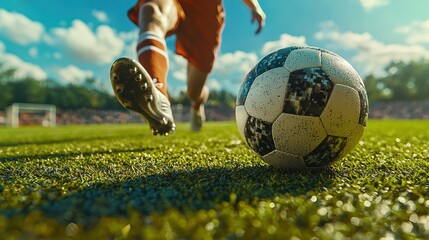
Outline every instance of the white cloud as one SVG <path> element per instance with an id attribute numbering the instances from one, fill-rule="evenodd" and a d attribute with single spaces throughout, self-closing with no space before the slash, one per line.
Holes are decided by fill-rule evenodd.
<path id="1" fill-rule="evenodd" d="M 233 92 L 238 91 L 240 85 L 246 75 L 256 64 L 258 60 L 257 54 L 240 51 L 235 52 L 220 54 L 216 61 L 214 69 L 210 74 L 206 84 L 210 89 L 217 90 L 224 89 Z M 187 60 L 171 51 L 168 51 L 170 61 L 169 72 L 169 90 L 172 95 L 176 95 L 181 91 L 186 90 L 187 72 Z"/>
<path id="2" fill-rule="evenodd" d="M 44 30 L 44 26 L 40 23 L 29 19 L 25 16 L 21 14 L 14 12 L 9 12 L 3 9 L 0 9 L 0 34 L 4 34 L 8 38 L 13 41 L 22 45 L 26 45 L 32 43 L 39 42 L 43 36 Z"/>
<path id="3" fill-rule="evenodd" d="M 279 49 L 291 46 L 301 46 L 306 45 L 306 38 L 303 36 L 294 36 L 287 34 L 281 34 L 280 39 L 276 41 L 272 41 L 265 43 L 263 47 L 261 52 L 264 56 Z"/>
<path id="4" fill-rule="evenodd" d="M 137 43 L 138 33 L 139 35 L 139 31 L 140 30 L 136 29 L 128 32 L 121 32 L 119 33 L 119 37 L 125 41 L 129 42 L 133 42 Z"/>
<path id="5" fill-rule="evenodd" d="M 106 13 L 106 12 L 98 10 L 94 10 L 90 13 L 92 13 L 92 17 L 93 16 L 99 21 L 104 23 L 109 21 L 109 19 Z"/>
<path id="6" fill-rule="evenodd" d="M 173 71 L 172 74 L 176 80 L 183 81 L 184 83 L 187 79 L 187 75 L 186 70 L 175 70 L 177 71 Z"/>
<path id="7" fill-rule="evenodd" d="M 169 60 L 169 70 L 174 79 L 182 82 L 186 82 L 187 80 L 187 63 L 186 59 L 179 55 L 177 55 L 173 52 L 169 50 L 168 52 Z"/>
<path id="8" fill-rule="evenodd" d="M 242 81 L 247 74 L 256 64 L 259 60 L 257 54 L 249 52 L 237 51 L 222 54 L 217 58 L 215 66 L 211 74 L 207 84 L 210 88 L 218 90 L 224 89 L 233 92 L 237 92 L 239 88 Z"/>
<path id="9" fill-rule="evenodd" d="M 402 26 L 396 29 L 396 32 L 400 33 L 405 35 L 407 43 L 412 44 L 429 44 L 429 18 L 428 20 L 422 21 L 415 21 L 408 25 Z"/>
<path id="10" fill-rule="evenodd" d="M 224 78 L 233 77 L 237 74 L 245 76 L 256 64 L 258 60 L 258 56 L 254 53 L 250 53 L 241 51 L 236 51 L 234 52 L 221 54 L 217 59 L 213 73 L 220 77 Z"/>
<path id="11" fill-rule="evenodd" d="M 0 42 L 0 55 L 1 63 L 4 64 L 0 67 L 3 69 L 14 69 L 16 70 L 14 76 L 15 78 L 19 79 L 29 77 L 33 78 L 37 80 L 46 80 L 47 76 L 47 74 L 43 69 L 38 66 L 24 61 L 15 55 L 11 54 L 5 52 L 6 48 L 2 42 Z"/>
<path id="12" fill-rule="evenodd" d="M 52 30 L 54 41 L 65 49 L 67 53 L 78 60 L 92 63 L 101 64 L 111 63 L 115 57 L 116 57 L 124 50 L 124 41 L 116 35 L 114 31 L 108 25 L 102 25 L 96 28 L 94 33 L 85 23 L 80 20 L 73 20 L 71 28 L 56 28 Z"/>
<path id="13" fill-rule="evenodd" d="M 137 60 L 138 59 L 136 50 L 137 42 L 138 30 L 131 30 L 133 31 L 125 32 L 120 32 L 118 35 L 120 39 L 124 42 L 124 47 L 122 53 L 119 55 L 129 57 Z"/>
<path id="14" fill-rule="evenodd" d="M 218 80 L 214 78 L 209 78 L 211 79 L 208 79 L 206 84 L 209 89 L 217 90 L 218 91 L 222 90 L 222 85 L 219 80 Z"/>
<path id="15" fill-rule="evenodd" d="M 38 55 L 38 48 L 34 47 L 30 48 L 28 52 L 31 57 L 36 58 Z"/>
<path id="16" fill-rule="evenodd" d="M 66 83 L 81 84 L 88 78 L 92 78 L 94 76 L 93 72 L 92 72 L 88 70 L 82 70 L 79 68 L 73 65 L 69 65 L 69 66 L 57 70 L 57 72 L 58 76 L 61 81 Z"/>
<path id="17" fill-rule="evenodd" d="M 361 66 L 365 74 L 369 74 L 371 73 L 379 76 L 384 74 L 384 67 L 392 61 L 399 61 L 408 62 L 423 59 L 429 59 L 429 49 L 424 48 L 423 46 L 406 44 L 407 45 L 399 44 L 389 44 L 378 41 L 369 33 L 341 32 L 332 28 L 324 28 L 315 35 L 316 39 L 321 40 L 326 40 L 332 43 L 332 46 L 336 46 L 337 50 L 347 50 L 351 51 L 355 54 L 352 58 L 354 65 Z"/>
<path id="18" fill-rule="evenodd" d="M 61 53 L 58 52 L 54 52 L 52 56 L 53 56 L 53 58 L 58 60 L 61 59 L 62 59 L 62 57 Z"/>
<path id="19" fill-rule="evenodd" d="M 384 6 L 389 4 L 390 2 L 390 0 L 359 0 L 361 4 L 366 11 L 369 11 L 378 7 Z"/>

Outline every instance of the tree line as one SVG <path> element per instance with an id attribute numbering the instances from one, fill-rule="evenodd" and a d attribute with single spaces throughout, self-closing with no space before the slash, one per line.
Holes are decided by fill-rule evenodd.
<path id="1" fill-rule="evenodd" d="M 123 109 L 113 95 L 102 86 L 98 85 L 95 79 L 90 78 L 85 80 L 83 84 L 70 84 L 66 85 L 60 84 L 52 80 L 46 80 L 40 81 L 29 77 L 15 80 L 14 76 L 15 70 L 11 69 L 2 69 L 0 64 L 0 110 L 16 102 L 30 103 L 53 104 L 62 109 L 73 109 L 86 108 L 110 110 L 121 110 Z M 395 62 L 385 67 L 385 76 L 381 77 L 376 77 L 373 75 L 366 76 L 364 80 L 368 95 L 369 101 L 418 100 L 429 99 L 429 62 L 424 60 L 409 63 Z M 233 107 L 235 104 L 235 95 L 225 90 L 217 91 L 211 90 L 208 106 L 228 106 Z M 171 97 L 172 104 L 181 104 L 188 107 L 190 104 L 185 92 L 181 92 L 178 96 Z"/>
<path id="2" fill-rule="evenodd" d="M 426 60 L 421 60 L 408 63 L 400 62 L 392 62 L 384 68 L 385 76 L 381 77 L 376 77 L 373 75 L 366 76 L 364 80 L 368 95 L 370 101 L 399 101 L 422 100 L 429 99 L 429 62 Z"/>
<path id="3" fill-rule="evenodd" d="M 1 91 L 0 100 L 0 110 L 16 102 L 27 103 L 53 104 L 62 109 L 77 109 L 82 108 L 105 109 L 120 109 L 121 107 L 114 97 L 109 94 L 105 91 L 97 89 L 91 87 L 90 83 L 95 81 L 92 79 L 86 79 L 85 84 L 79 85 L 72 84 L 66 85 L 62 85 L 50 80 L 44 80 L 42 81 L 31 78 L 13 79 L 13 71 L 9 70 L 0 72 L 0 87 Z"/>
<path id="4" fill-rule="evenodd" d="M 28 77 L 17 80 L 14 76 L 15 70 L 11 69 L 6 70 L 2 69 L 0 64 L 0 110 L 4 110 L 8 106 L 16 102 L 25 103 L 54 104 L 61 109 L 77 109 L 84 108 L 110 110 L 122 110 L 124 109 L 112 94 L 111 92 L 107 91 L 105 86 L 98 84 L 96 80 L 92 78 L 86 79 L 83 84 L 60 84 L 52 80 L 45 80 L 41 81 Z M 225 90 L 219 91 L 211 91 L 208 105 L 213 106 L 234 106 L 235 102 L 235 96 Z M 187 97 L 185 92 L 181 92 L 178 96 L 171 97 L 172 104 L 181 104 L 185 106 L 190 106 L 191 104 Z"/>

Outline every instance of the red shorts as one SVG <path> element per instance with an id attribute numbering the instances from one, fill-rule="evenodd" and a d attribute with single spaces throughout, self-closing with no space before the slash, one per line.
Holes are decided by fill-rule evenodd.
<path id="1" fill-rule="evenodd" d="M 168 36 L 176 34 L 176 53 L 184 57 L 197 68 L 208 73 L 213 69 L 214 61 L 218 53 L 221 40 L 221 35 L 224 23 L 224 10 L 222 4 L 222 0 L 175 0 L 176 8 L 178 9 L 179 21 L 176 28 L 166 34 Z M 128 17 L 138 26 L 138 18 L 139 8 L 146 0 L 139 0 L 128 12 Z"/>

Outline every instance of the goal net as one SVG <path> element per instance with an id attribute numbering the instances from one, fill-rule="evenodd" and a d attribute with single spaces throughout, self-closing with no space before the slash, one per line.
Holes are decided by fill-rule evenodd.
<path id="1" fill-rule="evenodd" d="M 42 104 L 20 103 L 15 103 L 10 106 L 6 108 L 6 125 L 13 127 L 18 127 L 21 125 L 41 125 L 47 127 L 56 127 L 56 105 Z"/>

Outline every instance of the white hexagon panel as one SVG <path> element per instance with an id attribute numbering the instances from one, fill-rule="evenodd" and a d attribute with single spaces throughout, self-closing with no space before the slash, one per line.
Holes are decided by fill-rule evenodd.
<path id="1" fill-rule="evenodd" d="M 360 97 L 358 92 L 352 88 L 341 84 L 335 85 L 329 100 L 323 112 L 320 117 L 324 127 L 328 135 L 340 137 L 346 137 L 352 133 L 356 126 L 359 122 L 360 116 Z"/>
<path id="2" fill-rule="evenodd" d="M 358 124 L 352 133 L 347 137 L 347 141 L 342 153 L 341 154 L 339 158 L 340 159 L 344 157 L 353 150 L 358 143 L 364 132 L 365 128 L 365 127 L 359 124 Z"/>
<path id="3" fill-rule="evenodd" d="M 321 52 L 319 49 L 309 48 L 303 48 L 301 49 L 297 49 L 291 52 L 287 58 L 284 65 L 290 72 L 306 68 L 311 68 L 320 67 L 321 65 Z"/>
<path id="4" fill-rule="evenodd" d="M 244 130 L 245 132 L 245 127 L 248 117 L 248 115 L 243 105 L 239 105 L 241 106 L 236 106 L 235 113 L 237 126 L 240 134 L 243 139 L 245 139 Z"/>
<path id="5" fill-rule="evenodd" d="M 276 150 L 274 150 L 274 151 L 262 157 L 263 160 L 272 166 L 284 169 L 301 169 L 306 167 L 305 163 L 302 157 L 288 153 L 283 152 Z"/>
<path id="6" fill-rule="evenodd" d="M 324 70 L 330 77 L 334 84 L 340 84 L 348 86 L 353 88 L 357 90 L 363 86 L 363 82 L 359 75 L 353 67 L 346 60 L 339 56 L 335 54 L 325 51 L 323 51 L 321 55 L 321 65 Z"/>
<path id="7" fill-rule="evenodd" d="M 282 113 L 274 123 L 272 128 L 273 138 L 277 150 L 300 156 L 305 156 L 315 149 L 324 139 L 327 136 L 319 117 L 304 116 L 288 114 Z"/>
<path id="8" fill-rule="evenodd" d="M 244 105 L 248 114 L 263 121 L 268 122 L 274 122 L 277 117 L 282 113 L 287 83 L 289 76 L 289 72 L 286 68 L 282 67 L 278 67 L 263 73 L 256 78 L 250 88 Z"/>

